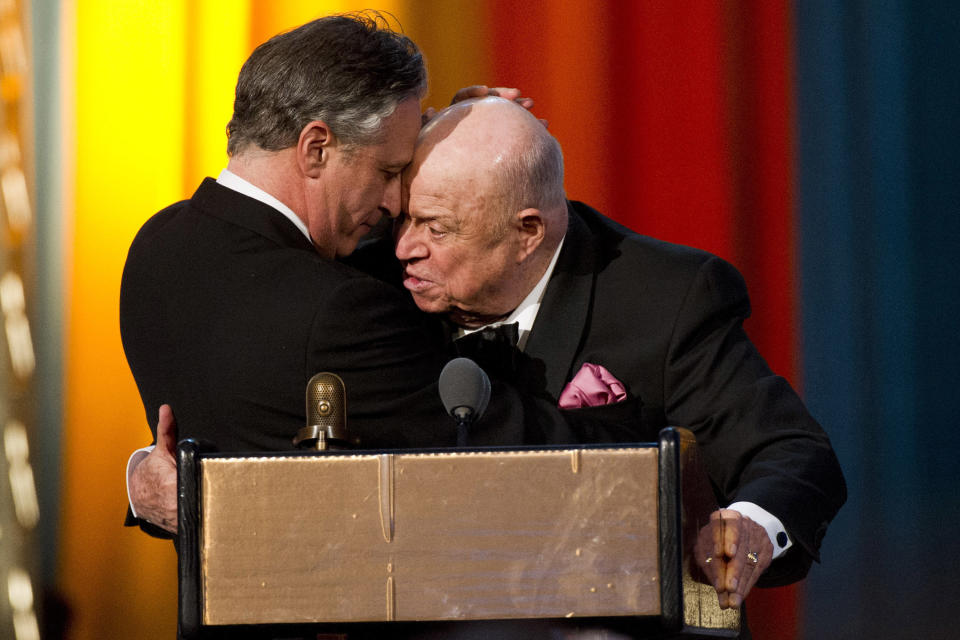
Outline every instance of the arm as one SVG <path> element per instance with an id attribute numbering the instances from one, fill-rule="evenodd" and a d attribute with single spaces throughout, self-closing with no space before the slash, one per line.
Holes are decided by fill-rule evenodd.
<path id="1" fill-rule="evenodd" d="M 756 581 L 762 572 L 761 585 L 785 584 L 802 578 L 818 554 L 819 545 L 828 524 L 845 499 L 845 483 L 828 438 L 784 379 L 772 373 L 742 330 L 742 322 L 751 312 L 743 280 L 733 267 L 718 258 L 709 258 L 699 267 L 677 317 L 667 357 L 665 380 L 665 406 L 668 423 L 684 425 L 694 431 L 710 476 L 722 505 L 737 501 L 752 502 L 780 519 L 795 545 L 774 562 L 771 554 L 759 553 L 756 565 L 746 557 L 749 551 L 760 551 L 761 541 L 770 542 L 764 528 L 739 514 L 718 512 L 705 537 L 713 541 L 719 529 L 723 534 L 709 554 L 703 545 L 697 559 L 709 577 L 720 563 L 724 570 L 732 569 L 741 586 Z M 746 597 L 744 590 L 729 590 L 729 578 L 717 588 Z M 727 554 L 732 547 L 738 551 L 733 557 Z M 743 544 L 758 547 L 743 550 Z"/>

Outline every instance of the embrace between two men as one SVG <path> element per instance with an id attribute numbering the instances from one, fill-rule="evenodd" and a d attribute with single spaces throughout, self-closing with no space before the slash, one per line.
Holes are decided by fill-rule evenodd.
<path id="1" fill-rule="evenodd" d="M 347 383 L 349 426 L 364 448 L 452 447 L 456 435 L 435 391 L 440 370 L 452 354 L 473 352 L 485 326 L 517 323 L 517 346 L 494 357 L 476 356 L 495 383 L 490 409 L 470 433 L 470 445 L 572 444 L 651 441 L 668 424 L 692 429 L 721 505 L 701 534 L 695 556 L 726 607 L 737 607 L 759 578 L 774 586 L 804 577 L 829 523 L 845 499 L 845 483 L 827 437 L 785 380 L 771 372 L 741 327 L 750 310 L 745 284 L 735 268 L 713 255 L 638 235 L 563 193 L 563 156 L 558 143 L 510 90 L 471 89 L 422 127 L 420 101 L 427 82 L 421 56 L 414 43 L 367 16 L 335 16 L 314 21 L 261 44 L 241 69 L 228 136 L 229 163 L 217 179 L 205 179 L 191 199 L 172 205 L 147 221 L 132 244 L 124 272 L 121 295 L 121 337 L 159 446 L 132 462 L 128 475 L 134 522 L 153 532 L 176 529 L 175 469 L 172 452 L 175 436 L 207 439 L 224 451 L 286 450 L 304 419 L 303 388 L 316 371 L 334 371 Z M 356 246 L 383 216 L 394 218 L 388 256 L 383 239 Z"/>

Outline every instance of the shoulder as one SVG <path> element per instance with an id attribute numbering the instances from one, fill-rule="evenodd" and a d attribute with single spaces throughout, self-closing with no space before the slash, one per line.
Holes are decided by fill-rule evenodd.
<path id="1" fill-rule="evenodd" d="M 149 242 L 156 238 L 161 237 L 168 231 L 171 224 L 175 224 L 179 217 L 190 208 L 190 200 L 181 200 L 164 208 L 147 219 L 137 232 L 133 242 L 133 246 Z"/>
<path id="2" fill-rule="evenodd" d="M 664 290 L 676 295 L 701 280 L 726 288 L 745 290 L 743 278 L 737 269 L 724 259 L 703 250 L 654 238 L 636 232 L 580 202 L 570 201 L 571 231 L 567 234 L 574 243 L 589 243 L 596 255 L 598 279 L 629 280 L 631 290 L 639 287 L 652 290 Z M 583 251 L 583 247 L 571 247 L 572 251 Z"/>

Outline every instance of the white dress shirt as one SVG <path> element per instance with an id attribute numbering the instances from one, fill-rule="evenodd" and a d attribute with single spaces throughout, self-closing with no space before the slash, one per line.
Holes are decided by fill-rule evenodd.
<path id="1" fill-rule="evenodd" d="M 220 173 L 217 179 L 217 183 L 270 206 L 283 214 L 294 223 L 301 232 L 310 240 L 309 230 L 303 220 L 286 205 L 265 191 L 224 168 Z"/>

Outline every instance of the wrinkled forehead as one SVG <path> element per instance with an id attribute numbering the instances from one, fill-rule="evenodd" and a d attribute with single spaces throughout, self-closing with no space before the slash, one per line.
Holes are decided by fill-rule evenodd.
<path id="1" fill-rule="evenodd" d="M 481 173 L 474 171 L 469 163 L 439 162 L 438 156 L 431 156 L 430 160 L 422 165 L 420 169 L 412 178 L 405 190 L 403 209 L 413 219 L 424 221 L 432 220 L 442 223 L 444 231 L 455 232 L 463 241 L 473 237 L 487 238 L 500 210 L 497 204 L 496 190 L 490 188 L 489 179 Z"/>

